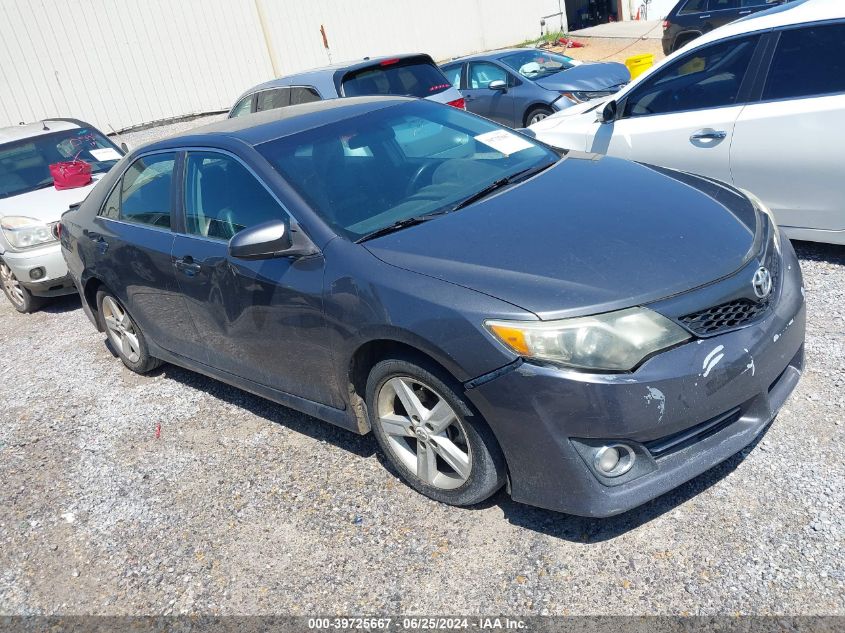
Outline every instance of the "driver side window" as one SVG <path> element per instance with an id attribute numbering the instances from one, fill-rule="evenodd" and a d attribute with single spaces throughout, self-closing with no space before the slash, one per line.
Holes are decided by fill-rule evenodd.
<path id="1" fill-rule="evenodd" d="M 625 102 L 624 118 L 715 108 L 738 104 L 740 88 L 760 36 L 722 42 L 696 50 L 682 57 L 646 81 L 631 93 Z"/>
<path id="2" fill-rule="evenodd" d="M 212 152 L 193 152 L 188 154 L 186 161 L 185 202 L 186 229 L 188 234 L 215 239 L 227 240 L 242 230 L 273 219 L 282 219 L 286 214 L 278 202 L 250 171 L 235 159 L 229 156 Z"/>
<path id="3" fill-rule="evenodd" d="M 492 81 L 504 81 L 507 85 L 508 81 L 508 75 L 505 70 L 494 64 L 481 62 L 482 63 L 472 63 L 470 66 L 469 81 L 469 88 L 474 89 L 482 89 L 487 88 Z"/>

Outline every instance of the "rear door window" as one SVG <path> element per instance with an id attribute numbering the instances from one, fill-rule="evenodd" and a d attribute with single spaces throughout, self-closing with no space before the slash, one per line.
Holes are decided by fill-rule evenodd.
<path id="1" fill-rule="evenodd" d="M 250 95 L 244 98 L 231 110 L 230 118 L 239 117 L 251 113 L 252 109 L 252 100 L 254 95 Z"/>
<path id="2" fill-rule="evenodd" d="M 342 80 L 342 92 L 346 97 L 366 95 L 404 95 L 422 98 L 442 92 L 452 86 L 439 68 L 431 62 L 417 58 L 385 60 L 376 65 L 348 73 Z"/>
<path id="3" fill-rule="evenodd" d="M 678 13 L 680 15 L 692 14 L 697 13 L 703 12 L 707 10 L 707 6 L 708 0 L 688 0 Z"/>
<path id="4" fill-rule="evenodd" d="M 716 11 L 733 9 L 737 9 L 739 6 L 739 0 L 709 0 L 708 10 L 712 11 Z"/>
<path id="5" fill-rule="evenodd" d="M 443 67 L 442 69 L 447 79 L 454 88 L 460 89 L 461 85 L 461 77 L 463 65 L 461 64 L 455 64 L 457 65 Z"/>
<path id="6" fill-rule="evenodd" d="M 122 177 L 119 216 L 124 221 L 170 229 L 171 224 L 171 209 L 172 205 L 171 192 L 176 155 L 172 153 L 165 153 L 139 158 L 130 166 Z"/>
<path id="7" fill-rule="evenodd" d="M 290 88 L 278 88 L 262 91 L 257 94 L 256 109 L 257 112 L 280 108 L 290 105 Z"/>
<path id="8" fill-rule="evenodd" d="M 791 29 L 783 32 L 780 37 L 770 68 L 763 94 L 763 100 L 788 99 L 845 92 L 845 23 Z"/>
<path id="9" fill-rule="evenodd" d="M 312 102 L 321 100 L 319 93 L 312 87 L 299 86 L 290 88 L 290 104 L 294 105 Z"/>

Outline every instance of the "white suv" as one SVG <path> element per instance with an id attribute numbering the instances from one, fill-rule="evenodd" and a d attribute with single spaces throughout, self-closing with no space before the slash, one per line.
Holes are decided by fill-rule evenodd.
<path id="1" fill-rule="evenodd" d="M 788 237 L 845 245 L 845 22 L 845 3 L 840 0 L 798 0 L 723 26 L 695 40 L 615 94 L 613 99 L 578 105 L 543 120 L 529 128 L 538 139 L 559 147 L 606 154 L 710 176 L 755 193 L 771 210 Z"/>
<path id="2" fill-rule="evenodd" d="M 48 119 L 37 123 L 0 128 L 0 281 L 7 297 L 18 312 L 30 312 L 38 308 L 47 298 L 76 292 L 61 253 L 57 228 L 60 217 L 71 205 L 82 201 L 100 177 L 122 157 L 123 151 L 97 129 L 83 122 L 71 119 Z M 61 190 L 55 188 L 49 169 L 50 164 L 72 160 L 77 155 L 92 166 L 92 183 L 83 187 Z"/>

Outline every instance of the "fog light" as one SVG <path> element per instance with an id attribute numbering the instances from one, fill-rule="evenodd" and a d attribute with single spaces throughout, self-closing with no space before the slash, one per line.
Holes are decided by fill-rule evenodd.
<path id="1" fill-rule="evenodd" d="M 606 477 L 617 477 L 626 473 L 633 467 L 635 459 L 635 453 L 630 447 L 624 444 L 615 444 L 613 445 L 600 447 L 595 453 L 593 464 L 597 472 Z"/>
<path id="2" fill-rule="evenodd" d="M 29 275 L 31 279 L 36 280 L 42 279 L 45 275 L 45 271 L 43 267 L 37 267 L 29 270 Z"/>

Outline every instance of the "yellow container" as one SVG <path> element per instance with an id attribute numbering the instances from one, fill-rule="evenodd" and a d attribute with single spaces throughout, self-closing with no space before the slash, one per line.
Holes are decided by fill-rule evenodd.
<path id="1" fill-rule="evenodd" d="M 644 54 L 630 57 L 625 60 L 625 65 L 629 70 L 632 80 L 638 76 L 653 65 L 654 61 L 654 54 Z"/>

